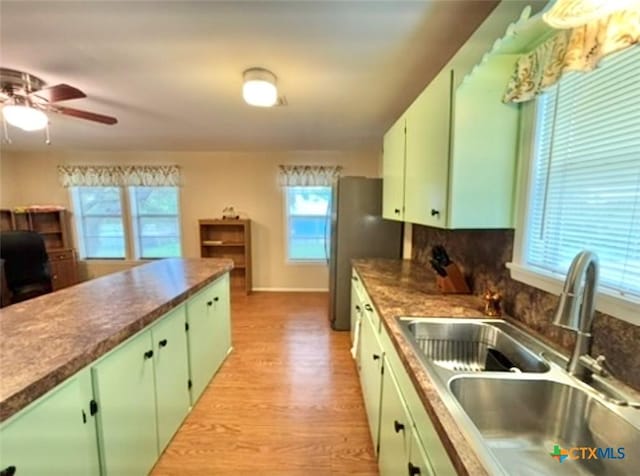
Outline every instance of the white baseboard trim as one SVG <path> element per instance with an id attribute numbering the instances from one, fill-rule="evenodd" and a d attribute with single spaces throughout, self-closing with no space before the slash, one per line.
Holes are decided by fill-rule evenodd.
<path id="1" fill-rule="evenodd" d="M 268 287 L 254 287 L 251 291 L 258 292 L 327 292 L 330 290 L 327 288 L 290 288 Z"/>

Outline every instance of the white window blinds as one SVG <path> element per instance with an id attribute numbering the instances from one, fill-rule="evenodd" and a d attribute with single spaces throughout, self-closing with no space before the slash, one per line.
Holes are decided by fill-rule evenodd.
<path id="1" fill-rule="evenodd" d="M 525 256 L 527 265 L 555 273 L 565 274 L 573 257 L 583 249 L 596 252 L 600 259 L 600 285 L 624 296 L 640 297 L 640 80 L 640 46 L 635 46 L 604 60 L 598 69 L 590 73 L 568 73 L 551 91 L 539 97 L 535 155 L 532 170 Z"/>

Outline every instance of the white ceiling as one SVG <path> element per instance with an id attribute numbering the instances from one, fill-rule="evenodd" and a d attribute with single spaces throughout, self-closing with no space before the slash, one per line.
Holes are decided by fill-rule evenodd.
<path id="1" fill-rule="evenodd" d="M 55 148 L 191 150 L 268 149 L 348 149 L 380 146 L 383 133 L 496 5 L 494 1 L 331 1 L 327 0 L 267 1 L 126 1 L 0 1 L 0 66 L 31 72 L 51 85 L 64 82 L 82 89 L 89 98 L 65 102 L 69 106 L 118 117 L 119 123 L 112 127 L 50 113 L 52 141 Z M 266 109 L 249 107 L 241 99 L 242 71 L 253 66 L 267 67 L 278 76 L 280 93 L 287 98 L 288 106 Z M 5 149 L 31 149 L 44 147 L 42 133 L 25 133 L 10 127 L 13 143 Z"/>

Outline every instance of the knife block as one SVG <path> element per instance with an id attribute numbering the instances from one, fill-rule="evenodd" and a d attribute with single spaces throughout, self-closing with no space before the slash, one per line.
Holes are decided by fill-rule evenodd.
<path id="1" fill-rule="evenodd" d="M 471 292 L 459 268 L 454 262 L 444 268 L 448 275 L 444 277 L 438 276 L 436 278 L 437 286 L 440 291 L 445 294 L 470 294 Z"/>

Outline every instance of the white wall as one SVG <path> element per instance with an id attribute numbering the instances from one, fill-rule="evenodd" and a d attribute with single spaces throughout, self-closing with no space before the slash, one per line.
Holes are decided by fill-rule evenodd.
<path id="1" fill-rule="evenodd" d="M 184 185 L 181 192 L 183 255 L 187 257 L 199 257 L 198 230 L 197 219 L 220 217 L 223 207 L 233 205 L 236 210 L 247 215 L 252 221 L 253 288 L 326 289 L 328 285 L 328 271 L 326 265 L 304 264 L 288 265 L 285 261 L 285 234 L 283 194 L 277 182 L 278 164 L 335 164 L 344 166 L 343 174 L 378 177 L 380 170 L 380 151 L 292 151 L 270 152 L 189 152 L 151 151 L 76 151 L 28 152 L 3 152 L 0 158 L 0 206 L 4 208 L 32 204 L 56 204 L 71 208 L 69 192 L 59 184 L 56 166 L 62 164 L 176 164 L 181 165 Z M 98 262 L 90 261 L 80 267 L 81 275 L 93 277 L 127 267 L 128 263 Z"/>

